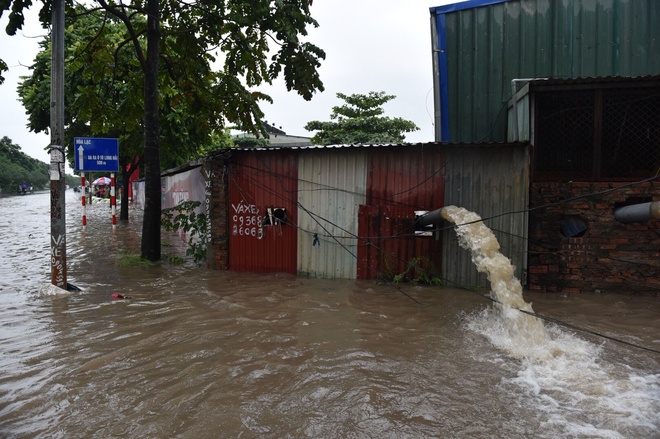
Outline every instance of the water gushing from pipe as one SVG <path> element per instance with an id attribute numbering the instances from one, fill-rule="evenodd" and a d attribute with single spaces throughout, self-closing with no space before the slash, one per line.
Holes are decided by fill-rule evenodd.
<path id="1" fill-rule="evenodd" d="M 468 249 L 471 253 L 471 258 L 478 271 L 486 274 L 491 286 L 491 296 L 495 301 L 501 317 L 502 324 L 514 344 L 523 348 L 537 346 L 548 342 L 543 322 L 535 317 L 517 310 L 533 312 L 532 306 L 523 299 L 521 282 L 514 276 L 515 269 L 510 260 L 500 253 L 500 246 L 494 234 L 481 220 L 479 215 L 466 209 L 454 206 L 447 206 L 441 209 L 441 217 L 455 224 L 455 230 L 461 247 Z"/>

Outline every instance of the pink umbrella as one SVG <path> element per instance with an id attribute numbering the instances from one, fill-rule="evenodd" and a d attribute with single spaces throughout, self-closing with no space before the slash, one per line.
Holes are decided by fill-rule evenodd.
<path id="1" fill-rule="evenodd" d="M 111 179 L 107 177 L 102 177 L 98 178 L 92 182 L 92 185 L 97 186 L 101 186 L 110 185 L 111 183 Z"/>

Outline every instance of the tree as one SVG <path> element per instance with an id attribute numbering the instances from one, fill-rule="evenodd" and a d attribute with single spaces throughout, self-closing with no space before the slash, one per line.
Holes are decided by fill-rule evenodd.
<path id="1" fill-rule="evenodd" d="M 223 58 L 220 69 L 207 72 L 214 86 L 204 90 L 208 96 L 216 96 L 215 102 L 223 107 L 222 114 L 227 121 L 238 124 L 256 133 L 261 131 L 260 121 L 263 116 L 258 101 L 272 101 L 267 94 L 249 90 L 265 82 L 270 83 L 282 73 L 288 90 L 294 90 L 306 99 L 310 99 L 317 90 L 324 90 L 317 70 L 326 54 L 312 43 L 300 41 L 300 36 L 307 36 L 307 26 L 319 26 L 310 14 L 308 0 L 238 0 L 227 2 L 204 0 L 189 2 L 178 0 L 132 0 L 126 3 L 109 0 L 97 0 L 99 7 L 125 24 L 129 36 L 121 46 L 131 45 L 143 73 L 144 121 L 145 210 L 142 235 L 142 257 L 151 260 L 160 260 L 160 131 L 158 78 L 161 68 L 166 70 L 171 81 L 193 87 L 204 87 L 199 82 L 195 67 L 199 61 L 214 63 L 220 51 Z M 17 0 L 0 0 L 0 12 L 11 9 L 6 33 L 13 35 L 23 24 L 23 8 L 31 6 L 31 1 Z M 49 23 L 50 0 L 45 0 L 39 17 L 45 26 Z M 169 48 L 171 57 L 163 56 L 162 48 Z M 269 40 L 278 45 L 273 55 Z"/>
<path id="2" fill-rule="evenodd" d="M 336 144 L 377 143 L 400 143 L 405 141 L 404 133 L 415 131 L 419 129 L 413 122 L 399 117 L 393 118 L 382 116 L 384 112 L 382 105 L 396 98 L 394 95 L 387 95 L 383 92 L 371 92 L 367 94 L 353 94 L 349 96 L 339 92 L 336 96 L 346 102 L 342 105 L 333 107 L 330 122 L 316 121 L 309 121 L 304 128 L 309 131 L 320 131 L 311 138 L 312 143 L 323 145 Z"/>
<path id="3" fill-rule="evenodd" d="M 139 163 L 144 135 L 144 124 L 142 120 L 143 102 L 141 92 L 142 72 L 130 49 L 120 47 L 127 37 L 125 26 L 102 11 L 88 11 L 79 6 L 69 15 L 65 37 L 66 44 L 65 85 L 65 142 L 71 168 L 74 160 L 73 137 L 119 137 L 121 181 L 126 182 Z M 222 119 L 222 114 L 213 114 L 215 107 L 207 105 L 204 117 L 197 108 L 192 108 L 195 102 L 205 98 L 199 89 L 185 89 L 169 81 L 165 71 L 160 71 L 160 118 L 162 122 L 162 163 L 164 168 L 176 167 L 224 144 L 219 139 L 224 135 L 229 141 L 229 137 L 216 121 Z M 18 88 L 19 95 L 28 115 L 28 127 L 35 132 L 48 131 L 50 121 L 50 89 L 48 85 L 50 74 L 50 40 L 47 36 L 40 44 L 41 49 L 31 67 L 32 75 L 24 78 Z M 119 220 L 128 220 L 128 191 L 122 191 Z M 202 66 L 201 77 L 211 69 L 207 66 Z"/>
<path id="4" fill-rule="evenodd" d="M 49 179 L 49 165 L 31 157 L 22 152 L 20 146 L 13 143 L 11 139 L 4 135 L 0 141 L 0 187 L 4 193 L 16 192 L 18 185 L 26 184 L 40 189 L 48 185 Z"/>

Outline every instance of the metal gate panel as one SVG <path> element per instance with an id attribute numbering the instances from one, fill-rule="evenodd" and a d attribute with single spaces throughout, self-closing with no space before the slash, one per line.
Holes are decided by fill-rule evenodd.
<path id="1" fill-rule="evenodd" d="M 232 162 L 227 170 L 230 191 L 229 222 L 229 270 L 266 273 L 279 272 L 296 274 L 297 218 L 296 194 L 297 190 L 297 157 L 290 152 L 281 150 L 273 151 L 234 151 Z M 286 213 L 286 219 L 282 220 L 275 213 Z"/>
<path id="2" fill-rule="evenodd" d="M 298 274 L 321 278 L 333 278 L 356 279 L 357 261 L 358 207 L 365 202 L 367 153 L 363 150 L 353 149 L 313 150 L 303 151 L 299 157 L 299 194 Z"/>
<path id="3" fill-rule="evenodd" d="M 377 206 L 362 205 L 359 211 L 359 230 L 360 238 L 358 250 L 358 279 L 370 279 L 393 280 L 395 276 L 401 276 L 401 280 L 412 281 L 417 280 L 425 276 L 429 279 L 440 277 L 442 250 L 442 241 L 440 233 L 429 235 L 416 235 L 414 229 L 415 211 L 409 207 L 395 205 Z"/>

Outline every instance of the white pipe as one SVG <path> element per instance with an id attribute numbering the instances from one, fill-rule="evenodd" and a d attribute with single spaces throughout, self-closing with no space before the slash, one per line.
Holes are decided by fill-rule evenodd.
<path id="1" fill-rule="evenodd" d="M 623 223 L 644 222 L 654 219 L 660 219 L 660 201 L 650 202 L 633 205 L 624 206 L 615 210 L 614 215 L 616 220 Z"/>

